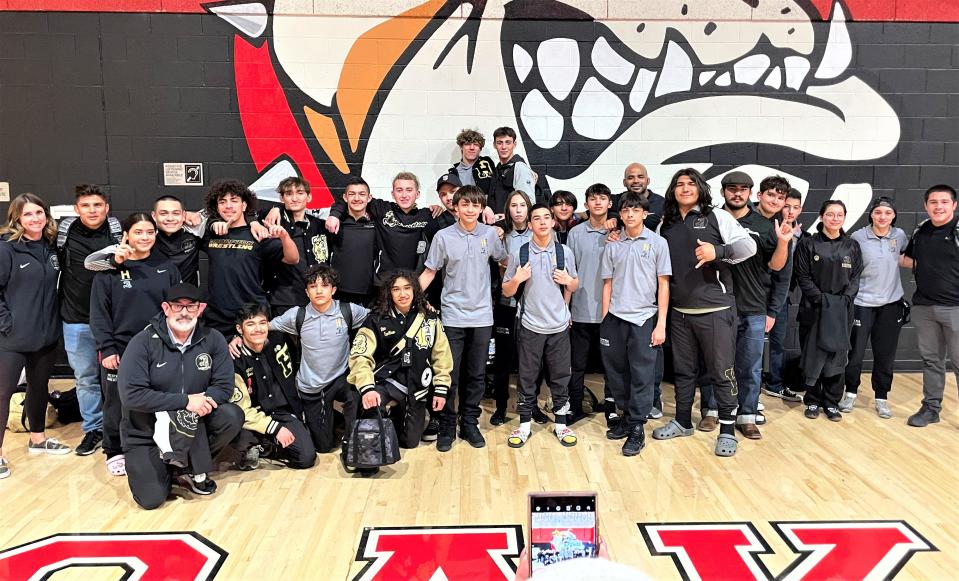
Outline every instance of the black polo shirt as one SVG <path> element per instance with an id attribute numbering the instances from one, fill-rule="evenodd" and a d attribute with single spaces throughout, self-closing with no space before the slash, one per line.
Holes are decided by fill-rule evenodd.
<path id="1" fill-rule="evenodd" d="M 917 288 L 913 297 L 913 304 L 929 306 L 959 306 L 959 249 L 956 242 L 956 231 L 959 215 L 944 225 L 936 227 L 928 220 L 922 223 L 914 233 L 905 251 L 905 255 L 915 260 L 914 273 Z"/>
<path id="2" fill-rule="evenodd" d="M 338 290 L 349 293 L 360 294 L 367 294 L 373 291 L 379 252 L 377 241 L 376 224 L 366 216 L 357 220 L 347 213 L 340 221 L 340 228 L 337 234 L 328 234 L 331 252 L 330 265 L 336 269 L 340 277 Z"/>

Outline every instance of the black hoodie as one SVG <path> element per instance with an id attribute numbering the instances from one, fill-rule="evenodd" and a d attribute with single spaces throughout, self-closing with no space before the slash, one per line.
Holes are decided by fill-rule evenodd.
<path id="1" fill-rule="evenodd" d="M 188 395 L 204 393 L 220 405 L 229 402 L 233 392 L 233 365 L 225 339 L 217 330 L 205 327 L 199 320 L 189 343 L 182 352 L 173 344 L 165 315 L 161 313 L 154 317 L 147 328 L 137 334 L 130 342 L 122 358 L 118 373 L 118 388 L 123 408 L 121 424 L 121 439 L 124 451 L 135 445 L 152 445 L 157 412 L 185 409 L 188 403 Z"/>
<path id="2" fill-rule="evenodd" d="M 0 351 L 33 352 L 57 342 L 61 334 L 62 327 L 60 318 L 57 285 L 60 272 L 57 254 L 51 245 L 45 240 L 32 241 L 22 239 L 13 242 L 0 240 Z"/>

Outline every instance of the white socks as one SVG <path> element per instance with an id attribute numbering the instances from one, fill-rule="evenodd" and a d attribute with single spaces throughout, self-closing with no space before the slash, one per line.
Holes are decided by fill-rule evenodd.
<path id="1" fill-rule="evenodd" d="M 521 422 L 519 428 L 520 431 L 526 435 L 529 435 L 531 432 L 531 422 Z"/>

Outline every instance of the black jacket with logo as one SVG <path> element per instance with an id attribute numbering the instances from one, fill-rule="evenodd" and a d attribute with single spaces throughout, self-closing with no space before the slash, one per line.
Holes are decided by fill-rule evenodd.
<path id="1" fill-rule="evenodd" d="M 260 433 L 274 435 L 282 425 L 272 419 L 272 415 L 276 413 L 292 414 L 298 417 L 302 415 L 302 406 L 295 384 L 297 368 L 293 351 L 284 333 L 270 332 L 268 340 L 262 351 L 257 353 L 240 344 L 240 356 L 233 361 L 234 369 L 234 393 L 231 402 L 240 406 L 244 411 L 248 427 Z"/>
<path id="2" fill-rule="evenodd" d="M 188 403 L 188 395 L 204 393 L 218 404 L 228 403 L 233 393 L 233 366 L 224 335 L 198 321 L 190 342 L 183 353 L 173 344 L 165 316 L 161 313 L 152 319 L 148 327 L 134 336 L 121 359 L 118 375 L 118 389 L 123 409 L 121 424 L 121 441 L 125 450 L 137 445 L 152 445 L 157 412 L 185 409 Z"/>
<path id="3" fill-rule="evenodd" d="M 179 271 L 183 282 L 199 286 L 199 253 L 202 239 L 184 229 L 180 230 L 171 235 L 158 230 L 154 250 L 169 259 Z"/>
<path id="4" fill-rule="evenodd" d="M 373 292 L 379 253 L 376 224 L 368 217 L 361 217 L 358 221 L 348 213 L 340 220 L 340 230 L 335 234 L 328 234 L 331 252 L 330 264 L 336 269 L 340 277 L 338 289 L 348 293 L 365 294 Z"/>
<path id="5" fill-rule="evenodd" d="M 487 156 L 479 156 L 472 166 L 473 183 L 489 196 L 491 181 L 493 177 L 495 169 L 495 163 L 493 159 Z M 459 175 L 458 168 L 461 162 L 454 165 L 447 170 L 447 174 Z"/>
<path id="6" fill-rule="evenodd" d="M 795 276 L 802 293 L 802 300 L 800 304 L 800 318 L 804 319 L 804 314 L 811 316 L 817 312 L 824 294 L 847 296 L 850 309 L 858 292 L 861 274 L 864 267 L 860 245 L 844 233 L 835 239 L 830 239 L 820 232 L 800 240 L 794 259 Z"/>
<path id="7" fill-rule="evenodd" d="M 305 291 L 306 285 L 306 274 L 309 269 L 323 263 L 329 263 L 330 257 L 329 245 L 324 221 L 308 213 L 304 217 L 303 221 L 294 221 L 291 213 L 281 208 L 281 226 L 286 229 L 299 251 L 299 262 L 295 265 L 290 265 L 279 262 L 267 263 L 267 268 L 265 285 L 271 305 L 288 307 L 305 305 L 308 301 Z M 262 221 L 269 210 L 260 213 Z"/>
<path id="8" fill-rule="evenodd" d="M 17 352 L 33 352 L 57 342 L 62 332 L 57 285 L 60 273 L 58 258 L 53 247 L 43 238 L 37 241 L 22 239 L 15 241 L 0 240 L 0 351 Z"/>
<path id="9" fill-rule="evenodd" d="M 181 281 L 180 272 L 173 263 L 159 253 L 155 252 L 143 260 L 126 260 L 113 271 L 101 272 L 95 278 L 91 294 L 90 327 L 102 358 L 123 353 L 129 341 L 147 325 L 161 310 L 164 292 Z"/>

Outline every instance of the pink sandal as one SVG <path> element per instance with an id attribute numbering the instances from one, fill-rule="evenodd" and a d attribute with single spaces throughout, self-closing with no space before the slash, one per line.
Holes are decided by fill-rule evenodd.
<path id="1" fill-rule="evenodd" d="M 108 459 L 107 460 L 107 467 L 111 475 L 118 477 L 126 476 L 125 461 L 125 456 L 121 454 Z"/>

